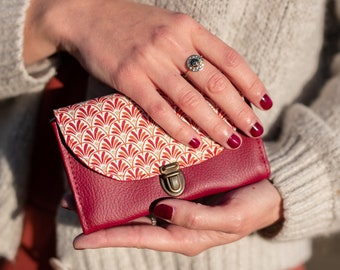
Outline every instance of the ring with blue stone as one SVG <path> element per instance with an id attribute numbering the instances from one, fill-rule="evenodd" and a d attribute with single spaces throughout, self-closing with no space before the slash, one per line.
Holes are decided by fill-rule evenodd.
<path id="1" fill-rule="evenodd" d="M 204 58 L 199 55 L 193 55 L 189 56 L 186 62 L 186 67 L 187 65 L 188 70 L 195 72 L 197 72 L 203 70 L 204 64 Z"/>

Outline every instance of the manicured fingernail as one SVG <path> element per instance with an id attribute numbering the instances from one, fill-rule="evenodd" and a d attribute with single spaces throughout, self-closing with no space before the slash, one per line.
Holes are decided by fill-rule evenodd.
<path id="1" fill-rule="evenodd" d="M 264 130 L 262 126 L 263 125 L 260 125 L 257 121 L 252 128 L 251 127 L 250 134 L 254 137 L 258 137 L 262 135 Z"/>
<path id="2" fill-rule="evenodd" d="M 171 221 L 173 216 L 173 208 L 170 206 L 164 204 L 160 204 L 156 206 L 155 205 L 154 211 L 153 211 L 155 215 L 163 219 Z"/>
<path id="3" fill-rule="evenodd" d="M 189 143 L 189 145 L 193 148 L 198 148 L 200 146 L 200 142 L 197 138 L 193 138 Z"/>
<path id="4" fill-rule="evenodd" d="M 270 97 L 266 94 L 265 94 L 261 100 L 260 102 L 260 106 L 265 110 L 269 110 L 272 107 L 273 103 Z"/>
<path id="5" fill-rule="evenodd" d="M 232 149 L 236 149 L 237 148 L 241 145 L 241 141 L 240 137 L 234 134 L 232 135 L 231 135 L 227 142 L 227 143 Z"/>

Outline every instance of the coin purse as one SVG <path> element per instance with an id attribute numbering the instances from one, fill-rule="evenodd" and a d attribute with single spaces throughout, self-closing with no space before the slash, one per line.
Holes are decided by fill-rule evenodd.
<path id="1" fill-rule="evenodd" d="M 238 188 L 268 178 L 270 174 L 269 166 L 262 140 L 251 138 L 241 134 L 243 143 L 238 150 L 228 150 L 213 141 L 177 108 L 173 106 L 178 116 L 194 128 L 201 135 L 201 145 L 195 149 L 182 144 L 170 137 L 165 131 L 152 121 L 148 115 L 135 103 L 123 95 L 116 93 L 111 95 L 101 97 L 54 110 L 55 119 L 52 123 L 71 189 L 73 193 L 83 231 L 86 234 L 102 229 L 123 224 L 127 222 L 149 214 L 151 205 L 156 201 L 166 198 L 176 198 L 188 200 L 193 200 Z M 224 118 L 223 114 L 216 110 L 220 117 Z"/>

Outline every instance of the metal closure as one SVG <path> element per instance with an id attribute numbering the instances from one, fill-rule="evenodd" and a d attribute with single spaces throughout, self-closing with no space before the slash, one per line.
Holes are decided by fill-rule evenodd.
<path id="1" fill-rule="evenodd" d="M 165 192 L 171 196 L 179 196 L 183 193 L 185 186 L 185 179 L 183 174 L 180 169 L 179 163 L 178 162 L 174 162 L 160 167 L 160 182 L 162 187 Z"/>

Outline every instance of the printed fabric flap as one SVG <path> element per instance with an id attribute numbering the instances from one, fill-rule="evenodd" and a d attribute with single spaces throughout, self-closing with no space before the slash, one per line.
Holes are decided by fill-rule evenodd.
<path id="1" fill-rule="evenodd" d="M 144 111 L 132 101 L 123 95 L 117 93 L 54 110 L 55 117 L 61 133 L 68 148 L 78 157 L 81 162 L 91 169 L 105 176 L 122 181 L 145 179 L 159 174 L 159 167 L 177 161 L 182 168 L 198 164 L 215 156 L 222 152 L 224 148 L 212 140 L 196 127 L 194 123 L 183 114 L 177 107 L 173 106 L 179 117 L 192 126 L 201 135 L 201 145 L 196 149 L 186 146 L 178 142 L 165 133 L 163 129 L 156 125 Z"/>

